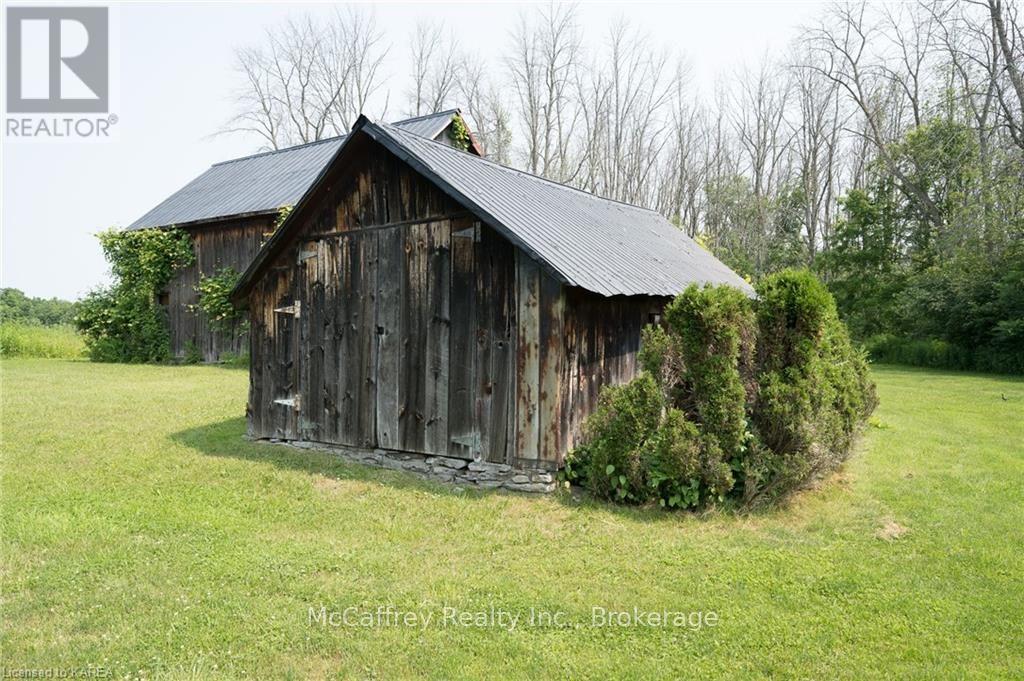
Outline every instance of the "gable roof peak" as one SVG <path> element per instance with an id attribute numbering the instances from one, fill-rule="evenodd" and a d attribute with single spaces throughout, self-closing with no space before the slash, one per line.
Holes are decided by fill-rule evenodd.
<path id="1" fill-rule="evenodd" d="M 360 115 L 349 136 L 285 222 L 266 244 L 231 294 L 236 301 L 243 297 L 301 218 L 317 188 L 347 150 L 352 139 L 365 135 L 420 174 L 568 285 L 606 296 L 624 295 L 673 296 L 692 284 L 730 284 L 752 296 L 752 289 L 747 282 L 655 211 L 606 198 L 507 167 L 389 125 L 376 123 Z"/>

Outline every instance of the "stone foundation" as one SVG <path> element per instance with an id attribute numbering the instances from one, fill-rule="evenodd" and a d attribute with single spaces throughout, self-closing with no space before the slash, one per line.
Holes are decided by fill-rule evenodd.
<path id="1" fill-rule="evenodd" d="M 395 470 L 407 471 L 431 480 L 482 489 L 505 489 L 521 492 L 539 494 L 552 493 L 556 488 L 555 474 L 550 471 L 538 469 L 518 469 L 506 464 L 499 464 L 448 457 L 379 449 L 363 449 L 310 441 L 282 440 L 273 439 L 268 442 L 297 448 L 328 452 L 349 461 Z"/>

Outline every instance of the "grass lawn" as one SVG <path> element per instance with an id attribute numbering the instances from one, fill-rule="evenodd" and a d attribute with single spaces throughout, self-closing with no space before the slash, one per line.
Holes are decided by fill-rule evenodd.
<path id="1" fill-rule="evenodd" d="M 857 455 L 820 489 L 801 495 L 785 508 L 745 518 L 721 513 L 702 518 L 577 501 L 568 495 L 545 498 L 456 490 L 392 472 L 345 464 L 330 456 L 242 441 L 247 373 L 212 367 L 117 366 L 53 360 L 3 361 L 2 598 L 2 666 L 9 670 L 102 667 L 114 675 L 176 678 L 615 677 L 1012 677 L 1024 670 L 1024 384 L 1014 379 L 884 367 L 874 369 L 882 403 Z M 715 612 L 718 624 L 701 628 L 593 626 L 592 608 Z M 363 612 L 385 605 L 436 619 L 428 626 L 331 627 L 309 622 L 309 608 Z M 564 626 L 471 627 L 440 623 L 445 607 L 471 612 L 501 609 L 527 617 L 531 608 L 562 613 Z"/>

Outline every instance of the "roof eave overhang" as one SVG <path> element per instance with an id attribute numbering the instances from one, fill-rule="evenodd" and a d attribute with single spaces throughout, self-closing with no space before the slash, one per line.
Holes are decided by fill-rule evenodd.
<path id="1" fill-rule="evenodd" d="M 280 208 L 269 209 L 219 216 L 183 222 L 155 225 L 137 226 L 130 226 L 124 231 L 138 231 L 150 229 L 168 229 L 175 228 L 184 229 L 203 228 L 217 226 L 221 223 L 233 222 L 253 218 L 273 216 L 280 212 Z"/>

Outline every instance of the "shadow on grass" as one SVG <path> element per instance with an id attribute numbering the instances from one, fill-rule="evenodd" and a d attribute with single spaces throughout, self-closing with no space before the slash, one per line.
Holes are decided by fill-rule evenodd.
<path id="1" fill-rule="evenodd" d="M 571 491 L 563 490 L 544 496 L 499 489 L 480 489 L 470 486 L 429 480 L 412 472 L 393 470 L 348 460 L 338 453 L 315 449 L 301 449 L 270 442 L 245 439 L 246 423 L 243 416 L 176 432 L 170 436 L 173 441 L 209 456 L 231 458 L 274 465 L 280 468 L 333 479 L 370 482 L 401 490 L 411 490 L 443 497 L 456 497 L 474 501 L 496 496 L 506 496 L 532 501 L 550 500 L 569 508 L 603 512 L 625 519 L 646 522 L 678 522 L 682 520 L 729 516 L 734 513 L 721 510 L 707 514 L 667 512 L 654 506 L 640 507 L 618 506 L 592 497 L 575 488 Z"/>

